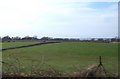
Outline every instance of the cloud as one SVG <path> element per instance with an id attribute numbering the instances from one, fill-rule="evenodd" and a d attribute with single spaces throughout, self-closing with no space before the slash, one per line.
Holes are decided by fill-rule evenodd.
<path id="1" fill-rule="evenodd" d="M 44 36 L 42 35 L 57 37 L 57 36 L 64 37 L 107 37 L 111 37 L 117 35 L 117 31 L 116 33 L 117 27 L 117 8 L 116 4 L 113 4 L 108 7 L 102 9 L 98 9 L 93 7 L 90 7 L 91 3 L 89 2 L 81 2 L 77 0 L 53 0 L 29 0 L 19 0 L 21 1 L 13 0 L 3 0 L 5 1 L 0 1 L 0 22 L 1 34 L 4 35 L 8 35 L 8 34 L 13 36 L 19 35 L 23 36 L 26 35 L 33 35 Z"/>

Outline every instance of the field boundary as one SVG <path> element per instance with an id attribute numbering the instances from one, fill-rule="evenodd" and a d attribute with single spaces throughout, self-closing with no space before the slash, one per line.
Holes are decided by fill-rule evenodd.
<path id="1" fill-rule="evenodd" d="M 13 49 L 17 49 L 22 48 L 35 46 L 47 44 L 57 43 L 61 43 L 59 42 L 40 42 L 42 43 L 38 43 L 26 45 L 13 47 L 5 48 L 0 49 L 0 51 L 4 51 Z"/>

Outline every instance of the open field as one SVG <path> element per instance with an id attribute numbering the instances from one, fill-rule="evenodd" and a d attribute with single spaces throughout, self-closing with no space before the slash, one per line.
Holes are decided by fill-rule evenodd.
<path id="1" fill-rule="evenodd" d="M 25 48 L 10 50 L 9 50 L 2 52 L 2 57 L 4 62 L 11 63 L 17 66 L 19 66 L 20 72 L 23 72 L 30 73 L 31 68 L 33 68 L 33 67 L 37 69 L 41 68 L 44 69 L 49 69 L 49 67 L 52 67 L 60 71 L 70 73 L 83 69 L 91 65 L 95 64 L 99 64 L 99 60 L 98 57 L 101 56 L 102 56 L 102 61 L 104 66 L 107 71 L 117 75 L 118 73 L 118 44 L 116 43 L 99 43 L 81 42 L 63 42 L 61 43 L 51 44 L 39 46 L 37 46 Z M 3 44 L 3 48 L 7 48 L 8 47 L 24 45 L 29 44 L 36 43 L 34 42 L 8 42 L 4 43 Z M 5 67 L 7 66 L 3 64 L 3 71 L 6 72 L 7 72 Z"/>
<path id="2" fill-rule="evenodd" d="M 41 41 L 18 41 L 20 42 L 16 41 L 18 42 L 3 42 L 2 44 L 3 48 L 7 48 L 12 47 L 25 45 L 32 44 L 40 42 Z"/>

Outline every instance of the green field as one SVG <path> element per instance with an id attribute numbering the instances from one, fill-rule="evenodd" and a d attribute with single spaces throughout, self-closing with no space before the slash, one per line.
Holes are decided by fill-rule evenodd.
<path id="1" fill-rule="evenodd" d="M 31 67 L 35 66 L 35 68 L 49 69 L 50 66 L 58 70 L 63 72 L 67 72 L 69 73 L 83 69 L 87 67 L 95 64 L 99 64 L 99 56 L 102 56 L 102 61 L 105 68 L 108 72 L 112 73 L 117 75 L 118 73 L 118 44 L 116 43 L 99 43 L 81 42 L 61 42 L 63 43 L 50 44 L 39 46 L 37 46 L 25 48 L 11 50 L 3 51 L 2 54 L 3 61 L 8 62 L 6 63 L 11 63 L 17 66 L 19 66 L 21 72 L 25 72 L 29 73 L 31 69 Z M 4 48 L 15 46 L 17 46 L 29 44 L 36 43 L 34 42 L 5 42 L 7 43 L 3 43 L 2 46 Z M 5 71 L 7 72 L 5 68 L 7 66 L 3 64 L 3 71 Z M 19 60 L 19 64 L 18 62 Z"/>
<path id="2" fill-rule="evenodd" d="M 17 42 L 3 42 L 2 44 L 3 48 L 7 48 L 12 47 L 25 45 L 32 44 L 40 42 L 41 41 L 21 41 Z"/>

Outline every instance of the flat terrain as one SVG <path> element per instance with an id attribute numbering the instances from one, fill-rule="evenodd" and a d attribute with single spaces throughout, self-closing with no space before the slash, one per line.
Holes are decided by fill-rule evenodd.
<path id="1" fill-rule="evenodd" d="M 25 45 L 32 44 L 40 42 L 41 41 L 21 41 L 17 42 L 3 42 L 2 45 L 3 48 L 7 48 L 12 47 Z"/>
<path id="2" fill-rule="evenodd" d="M 71 72 L 80 70 L 92 65 L 100 63 L 99 62 L 99 56 L 102 56 L 102 61 L 104 66 L 107 71 L 117 75 L 118 73 L 118 44 L 116 43 L 99 43 L 81 42 L 61 42 L 63 43 L 51 44 L 39 46 L 37 46 L 25 48 L 10 50 L 9 50 L 2 52 L 2 57 L 4 62 L 11 63 L 15 65 L 15 66 L 19 66 L 20 71 L 23 72 L 30 72 L 31 68 L 36 68 L 48 69 L 51 67 L 52 67 L 60 71 L 71 73 Z M 37 43 L 35 42 L 5 42 L 7 43 L 3 43 L 3 48 L 5 48 L 15 46 L 19 46 L 23 45 Z M 7 71 L 5 67 L 7 66 L 3 64 L 3 71 Z"/>

